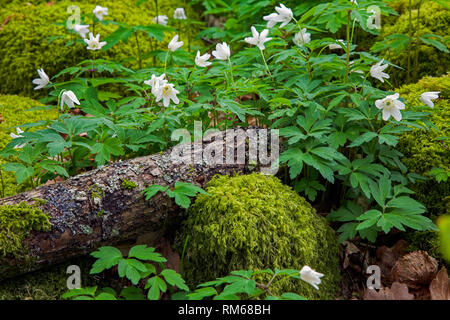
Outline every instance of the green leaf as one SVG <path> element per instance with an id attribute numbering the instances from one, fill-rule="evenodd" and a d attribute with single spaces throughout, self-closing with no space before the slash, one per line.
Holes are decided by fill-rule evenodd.
<path id="1" fill-rule="evenodd" d="M 137 245 L 132 247 L 129 252 L 128 256 L 129 258 L 134 257 L 141 260 L 149 260 L 154 256 L 153 254 L 155 250 L 155 249 L 144 244 L 145 245 Z"/>
<path id="2" fill-rule="evenodd" d="M 188 287 L 183 279 L 180 274 L 179 274 L 173 270 L 169 269 L 165 269 L 160 273 L 164 278 L 168 284 L 177 286 L 178 288 L 182 290 L 189 291 Z"/>
<path id="3" fill-rule="evenodd" d="M 108 269 L 115 265 L 123 258 L 121 252 L 116 248 L 109 246 L 104 246 L 93 252 L 90 256 L 97 258 L 90 271 L 90 274 L 96 274 L 101 272 L 106 269 Z"/>

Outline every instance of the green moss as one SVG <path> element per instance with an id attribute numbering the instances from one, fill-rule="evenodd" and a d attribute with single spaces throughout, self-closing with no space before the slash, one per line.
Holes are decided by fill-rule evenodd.
<path id="1" fill-rule="evenodd" d="M 444 37 L 444 43 L 449 40 L 448 29 L 450 22 L 450 11 L 433 1 L 425 1 L 420 8 L 420 27 L 417 34 L 420 36 L 427 34 L 436 34 Z M 427 76 L 438 76 L 447 73 L 450 62 L 450 58 L 449 54 L 441 51 L 429 45 L 425 45 L 420 41 L 418 48 L 418 79 Z M 409 21 L 409 11 L 408 6 L 409 0 L 403 0 L 391 4 L 400 14 L 400 16 L 393 16 L 382 20 L 382 28 L 379 39 L 381 40 L 393 34 L 403 33 L 408 34 L 410 30 Z M 406 77 L 407 59 L 408 53 L 406 49 L 398 53 L 387 51 L 383 53 L 384 57 L 393 63 L 400 66 L 406 70 L 391 68 L 389 72 L 396 85 L 405 83 Z M 412 19 L 412 23 L 414 30 L 416 26 L 418 12 L 417 7 L 418 0 L 413 1 Z M 413 44 L 412 48 L 411 69 L 414 64 L 414 57 L 415 45 Z"/>
<path id="2" fill-rule="evenodd" d="M 217 176 L 207 185 L 207 191 L 210 195 L 199 195 L 188 211 L 188 216 L 177 238 L 177 247 L 182 250 L 186 238 L 189 237 L 183 265 L 187 282 L 192 286 L 226 275 L 232 270 L 278 268 L 292 268 L 301 269 L 303 265 L 308 265 L 325 275 L 319 291 L 299 280 L 290 280 L 279 282 L 271 289 L 275 292 L 296 292 L 309 298 L 334 298 L 337 292 L 339 279 L 338 254 L 338 245 L 333 231 L 322 217 L 318 216 L 308 202 L 289 187 L 284 185 L 275 177 L 254 173 L 253 174 L 233 177 L 225 176 Z"/>
<path id="3" fill-rule="evenodd" d="M 63 69 L 72 66 L 86 59 L 92 59 L 92 51 L 86 50 L 86 46 L 79 36 L 68 32 L 65 26 L 65 21 L 72 15 L 66 11 L 69 6 L 76 5 L 81 9 L 82 16 L 90 14 L 98 2 L 90 0 L 75 1 L 63 0 L 50 5 L 43 1 L 32 1 L 32 6 L 22 1 L 13 2 L 0 8 L 0 22 L 9 19 L 0 32 L 0 57 L 0 73 L 9 76 L 3 77 L 0 89 L 0 93 L 18 93 L 33 97 L 42 94 L 42 90 L 34 91 L 32 81 L 37 75 L 36 69 L 43 68 L 51 78 Z M 101 5 L 109 8 L 109 14 L 104 20 L 112 20 L 131 25 L 148 25 L 152 23 L 155 15 L 154 2 L 149 0 L 137 8 L 135 0 L 124 0 L 120 1 L 104 0 Z M 131 37 L 127 43 L 121 43 L 106 51 L 97 53 L 97 58 L 110 58 L 131 67 L 137 67 L 137 59 L 130 59 L 137 56 L 137 46 L 135 38 Z M 171 18 L 176 7 L 185 7 L 185 2 L 180 0 L 159 1 L 159 14 L 163 14 Z M 144 63 L 152 60 L 147 56 L 156 42 L 151 43 L 149 36 L 142 31 L 138 36 L 142 55 L 147 57 Z M 104 25 L 97 23 L 95 27 L 95 33 L 100 33 L 102 41 L 118 28 L 115 24 Z M 168 42 L 173 34 L 166 33 L 163 43 L 159 43 L 158 47 L 165 50 Z M 187 11 L 190 16 L 198 17 L 197 13 L 187 7 Z M 68 41 L 79 40 L 75 45 L 66 46 Z M 89 24 L 92 32 L 92 21 L 85 19 L 82 23 Z M 180 36 L 184 39 L 185 35 L 181 32 Z M 174 23 L 172 19 L 169 23 Z"/>
<path id="4" fill-rule="evenodd" d="M 121 187 L 124 189 L 133 189 L 137 187 L 137 184 L 134 182 L 126 179 L 122 182 Z"/>
<path id="5" fill-rule="evenodd" d="M 450 95 L 450 76 L 444 76 L 439 78 L 427 77 L 423 78 L 416 84 L 407 85 L 395 91 L 412 104 L 424 104 L 419 101 L 420 94 L 427 91 L 441 91 L 440 98 L 435 101 L 435 107 L 428 110 L 432 113 L 431 120 L 441 131 L 432 130 L 428 131 L 416 129 L 402 135 L 397 149 L 404 154 L 402 160 L 411 172 L 417 173 L 421 175 L 425 175 L 434 167 L 450 170 L 450 154 L 448 141 L 441 138 L 450 135 L 450 129 L 448 125 L 448 120 L 450 117 L 450 102 L 448 99 Z M 430 216 L 434 217 L 442 215 L 449 212 L 450 204 L 450 181 L 437 183 L 434 179 L 416 183 L 412 188 L 416 193 L 415 197 L 427 207 Z"/>
<path id="6" fill-rule="evenodd" d="M 92 198 L 95 200 L 96 199 L 102 199 L 105 195 L 105 191 L 98 185 L 96 184 L 92 186 L 91 191 Z"/>
<path id="7" fill-rule="evenodd" d="M 61 295 L 68 291 L 67 286 L 67 279 L 70 275 L 66 273 L 68 265 L 78 265 L 81 270 L 81 286 L 86 287 L 98 285 L 102 287 L 113 284 L 108 279 L 104 279 L 103 275 L 96 277 L 89 276 L 89 271 L 94 261 L 93 257 L 88 256 L 69 260 L 62 264 L 56 265 L 34 272 L 17 277 L 1 281 L 0 284 L 0 300 L 56 300 L 61 299 Z"/>
<path id="8" fill-rule="evenodd" d="M 49 231 L 51 226 L 48 215 L 43 212 L 35 205 L 29 205 L 23 202 L 17 205 L 4 205 L 0 206 L 0 258 L 3 258 L 7 256 L 14 256 L 20 253 L 25 249 L 24 245 L 24 241 L 32 230 L 41 231 Z"/>

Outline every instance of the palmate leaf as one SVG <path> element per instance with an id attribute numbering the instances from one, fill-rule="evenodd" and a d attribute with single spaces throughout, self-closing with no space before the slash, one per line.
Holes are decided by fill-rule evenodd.
<path id="1" fill-rule="evenodd" d="M 204 298 L 209 297 L 215 295 L 219 294 L 218 293 L 216 289 L 212 287 L 206 287 L 197 289 L 193 292 L 188 294 L 187 296 L 189 300 L 201 300 Z"/>
<path id="2" fill-rule="evenodd" d="M 173 285 L 184 291 L 189 291 L 189 288 L 185 283 L 184 279 L 175 271 L 170 269 L 166 269 L 162 271 L 160 275 L 162 275 L 167 283 L 171 285 Z"/>
<path id="3" fill-rule="evenodd" d="M 90 274 L 96 274 L 101 272 L 106 269 L 108 269 L 117 264 L 123 257 L 121 251 L 116 248 L 109 246 L 104 246 L 95 251 L 90 254 L 97 259 L 90 270 Z"/>

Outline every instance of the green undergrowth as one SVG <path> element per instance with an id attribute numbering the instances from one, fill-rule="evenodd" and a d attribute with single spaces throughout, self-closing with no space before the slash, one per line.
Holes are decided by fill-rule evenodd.
<path id="1" fill-rule="evenodd" d="M 209 182 L 206 191 L 211 195 L 199 195 L 193 205 L 189 208 L 187 219 L 178 238 L 178 246 L 181 250 L 186 242 L 184 262 L 185 280 L 193 287 L 197 284 L 211 280 L 217 277 L 224 276 L 233 270 L 276 268 L 284 268 L 301 269 L 303 265 L 308 265 L 325 275 L 318 291 L 306 283 L 290 280 L 283 280 L 273 285 L 273 292 L 294 292 L 312 299 L 318 298 L 327 299 L 334 298 L 337 291 L 339 279 L 338 254 L 338 244 L 334 233 L 323 218 L 318 215 L 308 202 L 289 187 L 283 184 L 275 177 L 254 173 L 252 174 L 232 177 L 226 176 L 217 176 Z"/>

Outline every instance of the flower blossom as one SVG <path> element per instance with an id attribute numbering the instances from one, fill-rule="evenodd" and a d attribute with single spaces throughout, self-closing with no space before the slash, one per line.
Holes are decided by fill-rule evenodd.
<path id="1" fill-rule="evenodd" d="M 246 37 L 245 40 L 248 43 L 257 46 L 260 50 L 264 50 L 266 48 L 265 47 L 264 43 L 272 39 L 271 37 L 267 37 L 269 31 L 268 29 L 264 29 L 261 33 L 258 33 L 254 26 L 252 26 L 251 29 L 253 37 Z"/>
<path id="2" fill-rule="evenodd" d="M 196 65 L 200 67 L 207 67 L 212 64 L 212 63 L 208 61 L 211 56 L 209 53 L 206 53 L 202 55 L 200 55 L 200 51 L 197 51 L 196 57 L 195 60 Z"/>
<path id="3" fill-rule="evenodd" d="M 179 35 L 175 35 L 169 43 L 167 48 L 173 52 L 175 51 L 182 46 L 183 46 L 184 42 L 182 41 L 178 41 Z"/>
<path id="4" fill-rule="evenodd" d="M 213 56 L 217 59 L 222 60 L 227 60 L 229 59 L 231 55 L 230 48 L 227 44 L 228 43 L 223 42 L 221 45 L 220 43 L 216 45 L 216 50 L 212 51 Z"/>
<path id="5" fill-rule="evenodd" d="M 381 82 L 385 82 L 383 78 L 389 79 L 390 77 L 388 74 L 383 72 L 388 66 L 388 64 L 382 65 L 384 58 L 377 63 L 371 67 L 370 72 L 371 76 L 381 81 Z"/>
<path id="6" fill-rule="evenodd" d="M 342 46 L 340 44 L 344 45 L 345 46 L 346 44 L 344 40 L 343 39 L 339 39 L 335 41 L 339 43 L 333 43 L 329 45 L 329 49 L 332 50 L 338 49 L 342 49 Z"/>
<path id="7" fill-rule="evenodd" d="M 186 16 L 184 8 L 178 8 L 176 9 L 175 9 L 173 17 L 174 19 L 183 20 L 187 19 L 187 16 Z"/>
<path id="8" fill-rule="evenodd" d="M 33 80 L 32 79 L 32 83 L 37 85 L 34 89 L 34 90 L 38 90 L 45 87 L 50 81 L 49 78 L 42 68 L 37 70 L 39 76 L 40 77 Z"/>
<path id="9" fill-rule="evenodd" d="M 299 273 L 300 273 L 300 278 L 304 281 L 308 283 L 318 290 L 319 289 L 318 285 L 322 282 L 320 278 L 324 276 L 322 273 L 319 273 L 312 269 L 308 266 L 305 265 L 301 270 Z"/>
<path id="10" fill-rule="evenodd" d="M 155 23 L 166 26 L 168 21 L 168 17 L 164 15 L 160 15 L 154 18 Z"/>
<path id="11" fill-rule="evenodd" d="M 436 92 L 425 92 L 420 95 L 420 101 L 424 103 L 429 106 L 429 107 L 434 108 L 434 103 L 431 101 L 439 98 L 439 95 L 440 91 Z"/>
<path id="12" fill-rule="evenodd" d="M 169 83 L 167 81 L 161 85 L 158 89 L 159 89 L 156 96 L 156 102 L 163 100 L 163 105 L 168 108 L 171 99 L 175 104 L 179 104 L 179 100 L 177 96 L 179 92 L 179 91 L 175 89 L 173 84 Z"/>
<path id="13" fill-rule="evenodd" d="M 23 138 L 24 136 L 20 134 L 24 133 L 24 131 L 22 131 L 18 126 L 16 129 L 17 134 L 13 133 L 10 133 L 10 136 L 12 139 Z M 21 144 L 23 145 L 18 145 L 14 146 L 14 149 L 19 149 L 23 148 L 26 144 Z"/>
<path id="14" fill-rule="evenodd" d="M 282 4 L 280 4 L 280 7 L 275 7 L 276 12 L 278 13 L 272 13 L 268 16 L 264 16 L 263 19 L 267 21 L 267 28 L 271 28 L 276 24 L 280 22 L 282 22 L 281 23 L 280 27 L 284 27 L 286 25 L 293 19 L 293 15 L 292 10 L 286 7 Z"/>
<path id="15" fill-rule="evenodd" d="M 94 9 L 93 12 L 97 18 L 97 19 L 101 21 L 102 20 L 104 15 L 108 15 L 108 8 L 97 5 Z"/>
<path id="16" fill-rule="evenodd" d="M 299 32 L 294 35 L 293 43 L 294 42 L 297 46 L 301 46 L 310 42 L 311 40 L 311 34 L 305 31 L 308 29 L 304 28 Z"/>
<path id="17" fill-rule="evenodd" d="M 100 42 L 100 34 L 98 34 L 94 37 L 92 33 L 89 33 L 89 39 L 84 39 L 84 42 L 88 45 L 87 48 L 89 50 L 100 50 L 103 46 L 107 44 L 107 42 L 103 41 L 104 42 Z"/>
<path id="18" fill-rule="evenodd" d="M 402 117 L 400 110 L 405 109 L 405 104 L 398 100 L 400 94 L 396 93 L 395 94 L 387 96 L 383 99 L 380 99 L 375 101 L 375 105 L 377 108 L 382 110 L 382 117 L 384 121 L 386 121 L 392 116 L 395 120 L 399 121 L 403 118 Z"/>
<path id="19" fill-rule="evenodd" d="M 85 25 L 75 24 L 73 28 L 73 30 L 79 34 L 82 38 L 84 38 L 87 36 L 85 35 L 89 33 L 89 25 Z"/>
<path id="20" fill-rule="evenodd" d="M 67 91 L 65 91 L 62 93 L 60 105 L 62 111 L 65 103 L 69 108 L 74 108 L 74 104 L 80 105 L 80 103 L 73 91 L 69 90 Z"/>

